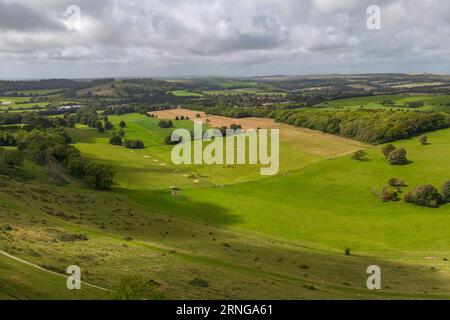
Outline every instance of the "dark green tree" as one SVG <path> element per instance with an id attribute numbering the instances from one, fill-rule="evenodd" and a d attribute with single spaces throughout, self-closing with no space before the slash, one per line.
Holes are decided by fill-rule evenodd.
<path id="1" fill-rule="evenodd" d="M 408 161 L 406 157 L 407 153 L 405 149 L 399 148 L 400 149 L 396 149 L 389 154 L 388 158 L 388 162 L 393 165 L 403 165 L 407 163 L 408 163 Z"/>

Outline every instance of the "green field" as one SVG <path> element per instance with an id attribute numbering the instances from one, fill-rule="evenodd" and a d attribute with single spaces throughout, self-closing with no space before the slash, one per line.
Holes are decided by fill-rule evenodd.
<path id="1" fill-rule="evenodd" d="M 173 95 L 181 97 L 199 97 L 203 96 L 202 94 L 189 91 L 185 90 L 176 90 L 174 91 L 170 91 Z"/>
<path id="2" fill-rule="evenodd" d="M 266 91 L 256 88 L 249 87 L 249 88 L 230 89 L 218 90 L 208 90 L 202 91 L 206 94 L 215 95 L 222 95 L 241 94 L 245 94 L 262 95 L 260 96 L 269 95 L 279 95 L 284 96 L 288 95 L 284 92 L 270 91 Z"/>
<path id="3" fill-rule="evenodd" d="M 2 111 L 10 109 L 14 110 L 17 109 L 31 109 L 36 106 L 43 107 L 47 106 L 49 102 L 41 102 L 23 103 L 20 102 L 30 101 L 30 97 L 0 97 L 0 102 L 9 102 L 12 104 L 6 105 L 0 105 L 0 111 Z"/>
<path id="4" fill-rule="evenodd" d="M 449 298 L 450 283 L 449 244 L 450 204 L 434 210 L 402 202 L 383 203 L 374 195 L 393 177 L 404 179 L 409 185 L 405 191 L 417 185 L 429 183 L 439 186 L 450 177 L 450 129 L 428 133 L 430 145 L 422 146 L 417 138 L 395 142 L 396 146 L 406 148 L 411 163 L 400 168 L 388 165 L 380 151 L 381 146 L 368 146 L 350 140 L 280 124 L 280 173 L 272 177 L 259 176 L 259 166 L 174 166 L 170 160 L 171 147 L 162 143 L 173 129 L 160 129 L 155 119 L 136 114 L 109 117 L 117 129 L 120 120 L 126 121 L 126 139 L 143 139 L 146 149 L 132 150 L 108 144 L 110 132 L 104 133 L 82 126 L 68 130 L 83 155 L 114 167 L 116 174 L 112 192 L 100 192 L 87 189 L 70 177 L 65 187 L 48 181 L 48 170 L 27 163 L 25 169 L 34 175 L 34 179 L 25 182 L 13 179 L 2 179 L 0 191 L 0 223 L 12 225 L 14 230 L 0 233 L 0 249 L 50 270 L 61 272 L 68 264 L 79 264 L 86 273 L 84 280 L 114 290 L 122 278 L 136 274 L 157 285 L 157 289 L 170 298 L 278 299 L 413 298 Z M 0 257 L 0 270 L 6 274 L 0 281 L 0 298 L 29 298 L 54 297 L 64 284 L 58 277 Z M 384 290 L 373 292 L 366 289 L 366 267 L 375 263 L 382 268 Z M 57 240 L 60 233 L 82 233 L 89 237 L 88 241 L 63 242 Z M 362 147 L 368 152 L 368 161 L 351 161 L 349 154 Z M 104 292 L 84 292 L 80 298 L 105 298 Z M 191 280 L 196 278 L 206 279 L 208 286 L 201 288 L 192 285 Z M 174 121 L 176 128 L 192 128 L 191 121 Z M 29 286 L 43 282 L 42 288 L 31 291 Z M 170 190 L 174 185 L 182 189 L 175 196 Z M 351 256 L 343 255 L 346 248 L 351 248 Z M 72 298 L 68 292 L 62 292 L 61 297 Z"/>
<path id="5" fill-rule="evenodd" d="M 450 95 L 382 95 L 380 96 L 373 96 L 343 99 L 334 100 L 320 104 L 319 106 L 329 108 L 334 108 L 339 107 L 352 109 L 353 108 L 359 108 L 362 106 L 365 108 L 375 109 L 384 108 L 403 109 L 427 111 L 446 111 L 450 110 Z M 416 109 L 404 108 L 405 104 L 409 102 L 415 102 L 417 101 L 422 101 L 425 105 Z M 383 105 L 380 103 L 384 100 L 390 100 L 394 102 L 394 105 Z"/>

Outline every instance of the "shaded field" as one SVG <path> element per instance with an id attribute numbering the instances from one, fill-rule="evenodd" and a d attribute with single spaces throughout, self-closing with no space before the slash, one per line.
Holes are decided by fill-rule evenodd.
<path id="1" fill-rule="evenodd" d="M 211 207 L 204 201 L 191 202 L 191 217 L 181 218 L 177 212 L 167 213 L 156 208 L 167 205 L 160 191 L 153 195 L 154 203 L 146 206 L 138 205 L 128 198 L 137 191 L 117 190 L 108 193 L 89 190 L 72 180 L 66 187 L 57 186 L 46 180 L 44 171 L 27 163 L 26 168 L 36 175 L 34 179 L 25 183 L 12 180 L 5 182 L 0 190 L 1 207 L 0 216 L 2 223 L 10 225 L 12 229 L 0 234 L 0 249 L 49 270 L 62 273 L 68 265 L 80 265 L 82 272 L 82 280 L 114 290 L 125 276 L 139 276 L 167 297 L 174 299 L 326 299 L 361 298 L 371 299 L 408 298 L 446 298 L 449 290 L 444 261 L 412 261 L 400 259 L 390 261 L 356 254 L 351 256 L 309 248 L 294 242 L 243 232 L 235 232 L 208 222 L 222 214 L 223 223 L 236 224 L 240 220 L 217 204 Z M 104 298 L 103 295 L 86 287 L 80 292 L 68 292 L 64 278 L 36 270 L 0 257 L 0 299 Z M 383 267 L 383 290 L 375 292 L 365 289 L 367 266 L 375 263 Z M 63 234 L 83 234 L 88 237 L 86 241 L 60 241 Z M 214 217 L 203 219 L 195 215 L 203 210 L 214 212 Z M 207 287 L 197 287 L 190 282 L 198 277 L 206 281 Z"/>

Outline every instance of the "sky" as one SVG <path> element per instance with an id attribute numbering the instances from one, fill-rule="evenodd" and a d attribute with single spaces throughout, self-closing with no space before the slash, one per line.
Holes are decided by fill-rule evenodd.
<path id="1" fill-rule="evenodd" d="M 450 1 L 444 0 L 205 0 L 41 0 L 0 0 L 0 79 L 15 79 L 129 77 L 225 76 L 291 75 L 343 73 L 378 73 L 417 72 L 450 73 Z M 371 4 L 380 7 L 379 18 L 366 10 Z M 368 28 L 368 22 L 380 21 L 380 29 Z"/>

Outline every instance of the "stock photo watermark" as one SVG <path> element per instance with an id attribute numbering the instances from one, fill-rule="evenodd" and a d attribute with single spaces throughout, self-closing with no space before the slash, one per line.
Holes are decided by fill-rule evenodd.
<path id="1" fill-rule="evenodd" d="M 68 6 L 64 14 L 64 23 L 69 30 L 74 31 L 80 31 L 82 26 L 82 13 L 81 8 L 77 5 L 71 5 L 69 6 Z"/>
<path id="2" fill-rule="evenodd" d="M 381 290 L 381 268 L 376 265 L 372 265 L 367 268 L 367 274 L 371 274 L 370 275 L 367 280 L 366 284 L 368 289 L 371 290 Z"/>
<path id="3" fill-rule="evenodd" d="M 75 265 L 72 265 L 67 268 L 66 272 L 69 276 L 66 283 L 68 289 L 71 290 L 81 290 L 81 271 L 80 267 Z"/>
<path id="4" fill-rule="evenodd" d="M 279 169 L 279 129 L 251 129 L 244 131 L 240 129 L 227 129 L 224 136 L 222 132 L 218 129 L 209 129 L 203 132 L 203 123 L 199 121 L 195 121 L 193 135 L 188 129 L 175 129 L 171 137 L 172 142 L 179 142 L 173 149 L 171 155 L 172 162 L 177 165 L 185 164 L 206 165 L 222 164 L 231 165 L 261 165 L 260 175 L 274 175 L 278 173 Z M 204 149 L 204 142 L 209 142 Z"/>
<path id="5" fill-rule="evenodd" d="M 366 12 L 368 16 L 367 20 L 366 25 L 369 30 L 381 30 L 381 8 L 377 5 L 371 5 L 367 8 Z"/>

